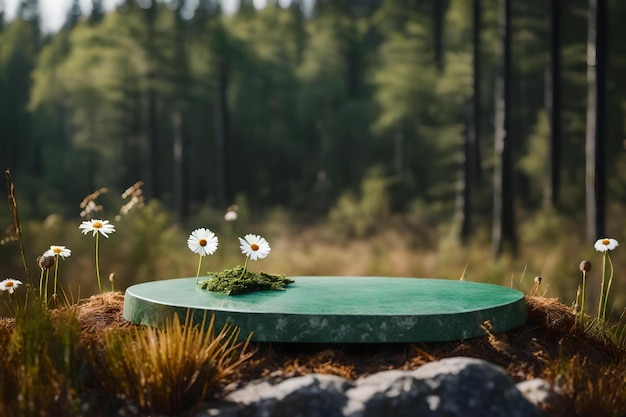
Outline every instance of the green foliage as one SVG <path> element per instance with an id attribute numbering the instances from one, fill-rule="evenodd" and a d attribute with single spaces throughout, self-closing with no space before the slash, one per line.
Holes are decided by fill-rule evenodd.
<path id="1" fill-rule="evenodd" d="M 390 213 L 389 202 L 389 197 L 387 191 L 389 180 L 384 177 L 381 169 L 372 169 L 362 182 L 359 195 L 349 191 L 344 192 L 339 198 L 335 206 L 330 211 L 328 215 L 328 219 L 334 230 L 342 234 L 350 236 L 362 237 L 378 229 L 388 218 Z"/>
<path id="2" fill-rule="evenodd" d="M 204 4 L 190 20 L 181 16 L 180 5 L 152 2 L 145 9 L 130 1 L 103 15 L 99 0 L 91 17 L 58 32 L 42 36 L 36 20 L 18 18 L 2 26 L 0 48 L 0 165 L 12 167 L 25 195 L 24 212 L 40 219 L 54 212 L 68 217 L 73 203 L 103 183 L 118 191 L 140 179 L 147 181 L 149 198 L 156 197 L 183 220 L 206 204 L 221 212 L 237 194 L 245 194 L 257 209 L 279 206 L 319 219 L 337 197 L 359 186 L 371 167 L 378 166 L 398 176 L 398 186 L 387 189 L 395 211 L 405 209 L 407 202 L 417 198 L 442 208 L 441 214 L 450 216 L 450 204 L 439 203 L 453 198 L 462 140 L 468 127 L 473 78 L 471 1 L 453 0 L 445 2 L 442 38 L 437 40 L 433 2 L 386 1 L 363 4 L 318 2 L 305 14 L 297 7 L 283 8 L 273 2 L 260 11 L 247 4 L 241 12 L 228 17 Z M 548 58 L 547 4 L 540 0 L 530 0 L 513 6 L 513 121 L 516 199 L 522 209 L 536 210 L 542 192 L 545 143 L 550 128 L 544 115 L 544 76 Z M 586 34 L 584 30 L 587 4 L 582 0 L 573 0 L 563 11 L 562 142 L 563 168 L 560 210 L 580 214 L 584 189 L 584 145 L 586 93 Z M 491 163 L 494 75 L 498 71 L 502 55 L 497 22 L 497 2 L 482 3 L 481 48 L 482 138 L 477 137 L 486 173 Z M 618 41 L 611 50 L 608 86 L 611 92 L 607 109 L 607 169 L 617 173 L 623 169 L 624 93 L 622 46 Z M 478 186 L 473 222 L 488 225 L 491 214 L 482 208 L 491 200 L 489 180 Z M 618 23 L 626 13 L 623 3 L 612 1 L 609 29 L 613 40 L 623 32 Z M 621 175 L 610 175 L 610 186 L 621 194 Z M 440 40 L 442 57 L 435 59 L 434 50 Z"/>
<path id="3" fill-rule="evenodd" d="M 244 266 L 239 265 L 235 267 L 218 272 L 208 272 L 207 274 L 210 278 L 202 282 L 201 288 L 210 291 L 223 293 L 227 295 L 234 295 L 257 291 L 270 290 L 284 290 L 286 285 L 294 282 L 291 278 L 286 278 L 284 274 L 269 274 L 264 272 L 254 273 L 246 269 L 244 274 Z"/>
<path id="4" fill-rule="evenodd" d="M 214 316 L 207 324 L 204 320 L 200 325 L 192 325 L 191 314 L 182 322 L 176 317 L 164 325 L 162 329 L 152 327 L 124 329 L 105 333 L 105 357 L 98 368 L 103 388 L 113 396 L 120 396 L 134 401 L 137 405 L 154 413 L 172 415 L 190 408 L 203 399 L 210 390 L 215 388 L 221 379 L 250 357 L 252 353 L 246 352 L 248 341 L 240 342 L 238 329 L 226 324 L 217 334 L 214 325 Z"/>
<path id="5" fill-rule="evenodd" d="M 519 168 L 530 181 L 531 191 L 535 201 L 540 200 L 549 179 L 547 176 L 548 171 L 550 127 L 548 117 L 545 111 L 541 111 L 538 115 L 534 131 L 530 136 L 526 155 L 520 158 L 519 163 Z"/>

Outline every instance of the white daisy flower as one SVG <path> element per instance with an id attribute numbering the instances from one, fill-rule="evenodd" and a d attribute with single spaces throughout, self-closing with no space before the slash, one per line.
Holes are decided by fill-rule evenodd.
<path id="1" fill-rule="evenodd" d="M 597 251 L 602 252 L 606 252 L 615 249 L 619 244 L 617 240 L 616 239 L 608 238 L 602 238 L 604 239 L 599 239 L 595 242 L 594 247 Z"/>
<path id="2" fill-rule="evenodd" d="M 109 237 L 108 234 L 115 232 L 115 228 L 113 224 L 110 224 L 108 220 L 99 220 L 93 219 L 89 221 L 83 221 L 79 227 L 85 235 L 90 232 L 93 232 L 93 237 L 98 233 L 102 235 L 107 238 Z"/>
<path id="3" fill-rule="evenodd" d="M 18 286 L 22 284 L 22 282 L 18 280 L 10 279 L 6 279 L 0 282 L 0 290 L 3 291 L 9 291 L 9 294 L 13 294 L 15 290 Z"/>
<path id="4" fill-rule="evenodd" d="M 218 238 L 210 229 L 200 228 L 193 231 L 189 237 L 187 241 L 188 246 L 191 251 L 198 254 L 202 256 L 209 255 L 213 254 L 216 250 L 218 246 Z"/>
<path id="5" fill-rule="evenodd" d="M 240 248 L 243 254 L 253 260 L 262 259 L 266 257 L 270 253 L 271 249 L 269 243 L 262 237 L 258 235 L 248 234 L 245 236 L 245 240 L 239 237 L 240 244 Z"/>
<path id="6" fill-rule="evenodd" d="M 43 255 L 45 257 L 50 257 L 59 256 L 64 259 L 67 257 L 71 256 L 71 250 L 66 248 L 65 246 L 61 246 L 51 245 L 49 250 L 45 251 Z"/>

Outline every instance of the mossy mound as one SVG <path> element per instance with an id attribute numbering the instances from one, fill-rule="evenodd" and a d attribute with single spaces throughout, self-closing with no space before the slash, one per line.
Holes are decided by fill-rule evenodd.
<path id="1" fill-rule="evenodd" d="M 247 271 L 242 275 L 244 267 L 240 265 L 220 272 L 208 272 L 210 278 L 202 282 L 201 288 L 210 291 L 223 293 L 229 295 L 236 295 L 255 291 L 272 290 L 284 290 L 286 285 L 294 282 L 292 279 L 286 278 L 284 274 L 270 274 L 263 272 L 255 273 Z"/>

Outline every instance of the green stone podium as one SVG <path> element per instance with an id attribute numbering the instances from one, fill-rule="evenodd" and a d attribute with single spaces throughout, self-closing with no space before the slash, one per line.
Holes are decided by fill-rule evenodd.
<path id="1" fill-rule="evenodd" d="M 144 325 L 159 326 L 177 315 L 182 320 L 191 310 L 195 322 L 201 323 L 204 316 L 214 315 L 218 329 L 228 322 L 239 327 L 244 338 L 253 331 L 252 341 L 261 342 L 329 343 L 380 343 L 452 341 L 477 337 L 485 334 L 484 325 L 488 320 L 492 332 L 504 332 L 523 325 L 528 317 L 524 296 L 521 292 L 501 286 L 474 282 L 439 279 L 384 277 L 312 276 L 296 276 L 284 291 L 263 291 L 231 296 L 204 290 L 195 284 L 196 278 L 181 278 L 143 283 L 131 286 L 126 290 L 123 315 L 129 321 Z"/>

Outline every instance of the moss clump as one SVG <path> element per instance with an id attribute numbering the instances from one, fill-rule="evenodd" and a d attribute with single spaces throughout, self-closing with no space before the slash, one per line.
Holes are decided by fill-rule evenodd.
<path id="1" fill-rule="evenodd" d="M 220 272 L 209 272 L 210 278 L 202 282 L 201 288 L 210 291 L 223 293 L 229 295 L 233 295 L 256 291 L 269 290 L 284 290 L 287 284 L 294 282 L 292 279 L 286 278 L 284 274 L 268 274 L 263 272 L 255 273 L 247 271 L 242 275 L 244 267 L 240 265 Z"/>

